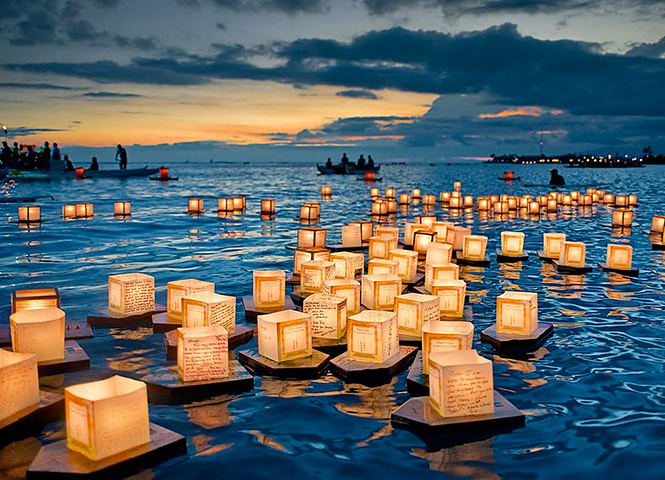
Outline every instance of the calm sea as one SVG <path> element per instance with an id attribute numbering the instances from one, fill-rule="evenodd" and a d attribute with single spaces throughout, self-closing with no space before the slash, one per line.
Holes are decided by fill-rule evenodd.
<path id="1" fill-rule="evenodd" d="M 616 193 L 638 193 L 639 203 L 632 233 L 618 237 L 611 232 L 609 210 L 600 206 L 588 212 L 566 211 L 551 219 L 480 220 L 475 212 L 456 217 L 439 210 L 441 219 L 451 218 L 490 238 L 487 252 L 494 252 L 501 230 L 524 231 L 528 251 L 539 249 L 544 231 L 562 231 L 571 239 L 587 242 L 587 263 L 603 262 L 608 241 L 632 244 L 637 280 L 595 270 L 586 276 L 561 276 L 532 256 L 527 263 L 463 269 L 474 311 L 477 350 L 494 361 L 495 387 L 527 415 L 526 428 L 477 442 L 431 451 L 415 434 L 390 428 L 390 411 L 407 400 L 404 373 L 389 385 L 371 388 L 343 383 L 330 374 L 314 381 L 286 381 L 257 377 L 255 391 L 237 396 L 224 396 L 181 406 L 151 405 L 151 420 L 188 437 L 188 455 L 165 462 L 152 471 L 162 478 L 416 478 L 440 477 L 509 478 L 621 477 L 662 478 L 665 440 L 664 253 L 651 251 L 646 231 L 654 214 L 665 214 L 663 191 L 664 167 L 649 167 L 635 170 L 560 170 L 573 189 L 598 186 Z M 319 201 L 321 185 L 333 185 L 333 200 L 322 203 L 322 220 L 332 244 L 339 240 L 341 224 L 367 218 L 369 185 L 352 177 L 317 176 L 314 167 L 287 165 L 188 164 L 174 166 L 170 172 L 181 180 L 164 184 L 143 179 L 64 181 L 3 186 L 5 195 L 52 195 L 56 200 L 42 202 L 43 226 L 27 231 L 8 221 L 16 218 L 16 205 L 0 203 L 0 323 L 8 323 L 10 292 L 17 287 L 58 286 L 69 321 L 84 321 L 88 312 L 107 303 L 107 276 L 118 273 L 141 272 L 155 276 L 158 302 L 165 303 L 167 281 L 191 278 L 214 281 L 219 293 L 240 297 L 251 293 L 251 270 L 269 267 L 291 269 L 292 253 L 283 247 L 295 242 L 298 207 L 304 201 Z M 418 186 L 426 194 L 452 189 L 453 180 L 461 180 L 465 194 L 543 194 L 548 187 L 525 188 L 524 183 L 545 184 L 549 177 L 547 167 L 512 167 L 523 180 L 510 185 L 496 180 L 506 168 L 493 165 L 385 165 L 381 170 L 379 188 L 391 186 L 405 193 Z M 554 336 L 530 360 L 503 359 L 478 342 L 479 331 L 495 321 L 495 298 L 509 288 L 539 293 L 540 320 L 556 324 Z M 92 359 L 91 371 L 44 379 L 52 387 L 100 378 L 114 372 L 140 371 L 164 362 L 163 339 L 149 329 L 98 331 L 95 339 L 80 342 Z M 63 438 L 62 424 L 50 424 L 39 439 L 29 438 L 0 448 L 0 475 L 19 476 L 41 444 Z M 245 214 L 221 220 L 213 213 L 217 197 L 247 195 L 249 209 Z M 94 202 L 96 217 L 90 221 L 62 221 L 60 211 L 62 203 Z M 261 198 L 275 198 L 278 212 L 275 222 L 260 221 L 258 209 Z M 188 196 L 205 198 L 206 215 L 197 218 L 185 214 Z M 132 219 L 113 219 L 113 201 L 132 201 Z M 396 218 L 400 226 L 420 210 L 414 208 Z M 239 304 L 238 322 L 245 321 Z"/>

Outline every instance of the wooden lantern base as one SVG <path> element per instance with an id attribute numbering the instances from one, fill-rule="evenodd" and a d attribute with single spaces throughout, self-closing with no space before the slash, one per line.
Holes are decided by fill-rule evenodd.
<path id="1" fill-rule="evenodd" d="M 423 355 L 422 351 L 419 351 L 412 364 L 409 370 L 406 381 L 407 391 L 409 394 L 415 397 L 422 396 L 429 396 L 429 375 L 423 373 Z"/>
<path id="2" fill-rule="evenodd" d="M 294 304 L 298 306 L 298 307 L 302 307 L 305 299 L 311 295 L 312 295 L 318 292 L 302 292 L 299 285 L 295 285 L 290 294 L 290 298 Z"/>
<path id="3" fill-rule="evenodd" d="M 42 362 L 38 362 L 38 372 L 39 376 L 47 376 L 90 369 L 90 358 L 76 341 L 70 340 L 65 342 L 65 357 L 61 359 Z"/>
<path id="4" fill-rule="evenodd" d="M 457 264 L 459 265 L 470 266 L 487 267 L 491 265 L 490 259 L 486 256 L 484 260 L 473 260 L 462 257 L 460 253 L 457 257 Z"/>
<path id="5" fill-rule="evenodd" d="M 496 248 L 497 263 L 514 263 L 521 262 L 529 260 L 529 256 L 527 252 L 523 251 L 521 256 L 514 256 L 504 255 L 500 248 Z"/>
<path id="6" fill-rule="evenodd" d="M 287 276 L 285 281 L 286 285 L 299 285 L 301 281 L 300 275 L 296 274 L 292 274 Z"/>
<path id="7" fill-rule="evenodd" d="M 233 334 L 229 335 L 228 340 L 228 348 L 231 349 L 248 341 L 254 336 L 254 329 L 244 325 L 236 325 Z M 169 331 L 164 334 L 164 341 L 166 348 L 167 355 L 166 357 L 167 361 L 177 361 L 177 333 L 174 331 Z"/>
<path id="8" fill-rule="evenodd" d="M 149 180 L 156 181 L 160 181 L 164 182 L 171 181 L 178 181 L 179 179 L 179 177 L 169 177 L 171 176 L 163 178 L 161 177 L 149 177 L 148 176 Z"/>
<path id="9" fill-rule="evenodd" d="M 165 312 L 161 313 L 155 314 L 151 317 L 152 323 L 153 333 L 166 333 L 181 327 L 182 325 L 182 319 L 178 319 L 171 317 Z"/>
<path id="10" fill-rule="evenodd" d="M 45 424 L 58 419 L 64 417 L 64 395 L 45 391 L 40 391 L 40 403 L 22 410 L 7 418 L 0 420 L 0 445 L 5 444 L 4 440 L 8 440 L 14 435 L 23 435 L 32 433 L 41 429 Z"/>
<path id="11" fill-rule="evenodd" d="M 553 325 L 548 323 L 539 322 L 538 327 L 531 335 L 520 335 L 501 333 L 497 333 L 496 324 L 489 327 L 482 331 L 480 336 L 481 342 L 491 344 L 496 350 L 527 352 L 532 352 L 540 348 L 545 341 L 553 335 Z"/>
<path id="12" fill-rule="evenodd" d="M 348 349 L 347 339 L 345 335 L 344 337 L 337 339 L 315 338 L 314 336 L 312 339 L 312 348 L 316 349 L 327 354 L 332 358 L 342 354 Z"/>
<path id="13" fill-rule="evenodd" d="M 65 325 L 65 340 L 81 340 L 94 338 L 94 333 L 91 327 L 82 323 L 70 323 Z M 5 324 L 6 325 L 0 325 L 0 348 L 3 347 L 11 346 L 11 334 L 9 325 Z"/>
<path id="14" fill-rule="evenodd" d="M 424 284 L 425 277 L 425 273 L 417 273 L 417 274 L 414 278 L 414 279 L 408 281 L 402 280 L 402 284 L 406 286 L 414 288 L 415 287 Z"/>
<path id="15" fill-rule="evenodd" d="M 538 256 L 541 261 L 548 263 L 553 263 L 558 258 L 554 258 L 545 256 L 545 254 L 543 250 L 538 250 L 537 253 Z"/>
<path id="16" fill-rule="evenodd" d="M 639 269 L 621 269 L 610 267 L 605 263 L 599 262 L 598 265 L 601 270 L 607 272 L 611 272 L 627 276 L 634 277 L 639 277 Z"/>
<path id="17" fill-rule="evenodd" d="M 324 247 L 333 252 L 340 252 L 344 251 L 351 252 L 365 251 L 369 250 L 369 243 L 364 243 L 359 246 L 346 246 L 339 244 Z"/>
<path id="18" fill-rule="evenodd" d="M 559 273 L 566 274 L 583 274 L 591 272 L 593 269 L 590 265 L 586 265 L 583 267 L 578 267 L 568 266 L 560 264 L 558 260 L 554 260 L 552 263 L 556 268 Z"/>
<path id="19" fill-rule="evenodd" d="M 665 243 L 661 242 L 663 241 L 655 240 L 651 240 L 651 249 L 654 250 L 660 251 L 665 250 Z"/>
<path id="20" fill-rule="evenodd" d="M 359 383 L 367 385 L 379 385 L 389 383 L 394 375 L 399 373 L 408 367 L 415 357 L 418 351 L 418 347 L 406 346 L 400 346 L 400 351 L 390 359 L 383 363 L 377 363 L 363 362 L 355 360 L 349 360 L 347 351 L 331 361 L 331 369 L 335 375 L 348 383 Z"/>
<path id="21" fill-rule="evenodd" d="M 252 323 L 257 323 L 257 316 L 260 315 L 278 312 L 285 310 L 293 310 L 296 308 L 293 302 L 289 296 L 286 296 L 284 306 L 266 308 L 264 307 L 257 308 L 254 303 L 253 296 L 244 296 L 242 300 L 245 313 L 245 321 Z"/>
<path id="22" fill-rule="evenodd" d="M 88 315 L 87 322 L 92 328 L 133 328 L 143 326 L 152 326 L 152 316 L 156 314 L 167 312 L 166 306 L 156 304 L 154 310 L 144 312 L 135 314 L 131 314 L 125 315 L 112 312 L 107 308 L 98 310 Z"/>
<path id="23" fill-rule="evenodd" d="M 150 422 L 150 443 L 130 449 L 107 458 L 95 461 L 89 459 L 80 453 L 68 450 L 66 439 L 42 447 L 27 471 L 26 479 L 58 479 L 86 477 L 105 478 L 123 478 L 142 469 L 152 466 L 174 457 L 186 454 L 187 450 L 187 445 L 185 437 Z"/>
<path id="24" fill-rule="evenodd" d="M 154 401 L 164 397 L 180 400 L 202 398 L 224 394 L 234 394 L 249 391 L 254 388 L 254 380 L 247 370 L 235 360 L 231 360 L 229 364 L 230 376 L 218 379 L 184 382 L 179 379 L 176 365 L 165 365 L 150 367 L 147 374 L 143 369 L 139 374 L 129 376 L 146 383 L 149 399 Z"/>
<path id="25" fill-rule="evenodd" d="M 259 354 L 257 349 L 242 350 L 238 354 L 239 361 L 257 375 L 271 376 L 280 378 L 301 379 L 310 379 L 319 378 L 327 368 L 330 360 L 329 355 L 313 349 L 313 354 L 308 357 L 278 363 Z"/>
<path id="26" fill-rule="evenodd" d="M 412 398 L 391 414 L 391 424 L 395 427 L 410 430 L 416 433 L 425 434 L 436 434 L 440 435 L 451 434 L 457 435 L 465 431 L 498 430 L 511 430 L 525 425 L 525 415 L 500 394 L 495 391 L 494 396 L 495 411 L 489 414 L 454 417 L 443 417 L 431 406 L 429 396 Z"/>

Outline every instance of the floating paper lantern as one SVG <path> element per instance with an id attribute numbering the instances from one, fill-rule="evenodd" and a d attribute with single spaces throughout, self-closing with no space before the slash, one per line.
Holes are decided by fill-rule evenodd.
<path id="1" fill-rule="evenodd" d="M 336 268 L 334 263 L 330 261 L 311 261 L 307 262 L 304 262 L 301 267 L 300 284 L 301 292 L 305 293 L 310 292 L 319 293 L 323 291 L 323 286 L 325 281 L 332 280 L 336 278 Z"/>
<path id="2" fill-rule="evenodd" d="M 632 261 L 633 249 L 631 245 L 609 244 L 608 243 L 606 255 L 606 263 L 608 267 L 621 270 L 631 270 L 632 266 Z"/>
<path id="3" fill-rule="evenodd" d="M 321 293 L 311 295 L 304 299 L 303 304 L 303 313 L 310 315 L 312 323 L 312 337 L 317 338 L 340 339 L 346 334 L 347 314 L 347 300 L 345 296 Z"/>
<path id="4" fill-rule="evenodd" d="M 422 204 L 428 206 L 432 206 L 436 205 L 436 197 L 435 195 L 427 194 L 429 195 L 424 195 L 422 198 Z"/>
<path id="5" fill-rule="evenodd" d="M 662 233 L 665 229 L 665 216 L 661 215 L 657 215 L 652 217 L 652 220 L 650 229 L 650 233 Z"/>
<path id="6" fill-rule="evenodd" d="M 262 199 L 261 202 L 261 214 L 264 215 L 274 215 L 275 213 L 275 200 L 273 199 Z"/>
<path id="7" fill-rule="evenodd" d="M 505 231 L 501 233 L 501 245 L 502 255 L 506 256 L 519 257 L 523 256 L 523 251 L 525 235 L 521 232 L 513 232 Z"/>
<path id="8" fill-rule="evenodd" d="M 388 259 L 389 252 L 397 247 L 397 239 L 391 236 L 379 235 L 381 236 L 375 236 L 370 238 L 369 245 L 369 259 L 377 258 L 384 259 Z"/>
<path id="9" fill-rule="evenodd" d="M 397 201 L 393 199 L 388 199 L 387 204 L 387 210 L 388 214 L 395 214 L 397 211 Z"/>
<path id="10" fill-rule="evenodd" d="M 446 243 L 452 244 L 454 250 L 463 250 L 465 237 L 471 234 L 471 229 L 467 227 L 455 226 L 448 226 Z"/>
<path id="11" fill-rule="evenodd" d="M 449 208 L 452 209 L 461 209 L 463 205 L 463 202 L 461 197 L 452 196 L 450 199 L 449 204 Z"/>
<path id="12" fill-rule="evenodd" d="M 300 248 L 314 248 L 312 247 L 324 248 L 326 244 L 326 230 L 318 227 L 306 227 L 298 229 L 297 246 Z"/>
<path id="13" fill-rule="evenodd" d="M 450 200 L 451 196 L 450 192 L 441 192 L 439 195 L 439 201 L 444 204 L 448 204 Z"/>
<path id="14" fill-rule="evenodd" d="M 75 206 L 76 218 L 92 218 L 94 215 L 94 208 L 92 203 L 76 203 Z"/>
<path id="15" fill-rule="evenodd" d="M 191 294 L 182 298 L 182 305 L 183 319 L 182 323 L 183 327 L 192 327 L 221 326 L 226 330 L 228 334 L 233 334 L 235 329 L 236 305 L 236 301 L 235 297 L 217 294 L 213 292 L 205 291 Z"/>
<path id="16" fill-rule="evenodd" d="M 557 200 L 553 199 L 548 199 L 546 209 L 548 213 L 556 213 L 558 209 L 558 204 Z"/>
<path id="17" fill-rule="evenodd" d="M 310 315 L 292 310 L 286 310 L 279 312 L 257 316 L 258 344 L 259 354 L 279 363 L 285 361 L 312 356 L 311 329 L 312 320 Z"/>
<path id="18" fill-rule="evenodd" d="M 57 288 L 43 288 L 41 289 L 21 289 L 13 291 L 11 299 L 12 313 L 24 310 L 29 310 L 47 308 L 60 308 L 60 294 Z"/>
<path id="19" fill-rule="evenodd" d="M 449 226 L 454 225 L 450 222 L 433 222 L 431 228 L 437 235 L 435 239 L 437 243 L 447 243 L 447 234 Z"/>
<path id="20" fill-rule="evenodd" d="M 0 348 L 0 422 L 28 408 L 39 404 L 40 400 L 39 383 L 37 363 L 37 355 L 33 353 L 14 353 Z"/>
<path id="21" fill-rule="evenodd" d="M 432 243 L 428 245 L 426 252 L 425 264 L 432 264 L 434 263 L 439 264 L 444 263 L 448 263 L 452 262 L 452 257 L 453 249 L 451 244 Z"/>
<path id="22" fill-rule="evenodd" d="M 432 280 L 431 293 L 440 297 L 440 314 L 441 318 L 462 318 L 464 313 L 464 307 L 466 292 L 466 283 L 462 280 Z"/>
<path id="23" fill-rule="evenodd" d="M 403 206 L 404 205 L 409 205 L 411 202 L 411 196 L 408 194 L 404 194 L 404 193 L 399 195 L 399 204 Z"/>
<path id="24" fill-rule="evenodd" d="M 434 244 L 437 234 L 434 232 L 426 230 L 419 230 L 414 233 L 414 237 L 413 250 L 417 253 L 423 255 L 426 253 L 430 245 Z"/>
<path id="25" fill-rule="evenodd" d="M 85 177 L 85 171 L 83 167 L 79 167 L 75 168 L 75 175 L 76 179 L 84 179 Z"/>
<path id="26" fill-rule="evenodd" d="M 183 315 L 182 298 L 184 297 L 203 292 L 214 293 L 215 283 L 192 279 L 184 279 L 186 280 L 173 281 L 167 283 L 167 316 L 177 319 L 181 319 Z"/>
<path id="27" fill-rule="evenodd" d="M 321 195 L 325 197 L 326 196 L 331 196 L 332 194 L 332 186 L 328 185 L 325 185 L 321 187 Z"/>
<path id="28" fill-rule="evenodd" d="M 221 325 L 181 328 L 177 328 L 177 369 L 179 379 L 184 382 L 195 381 L 207 381 L 229 377 L 230 371 L 229 367 L 228 334 L 227 330 Z"/>
<path id="29" fill-rule="evenodd" d="M 458 191 L 461 190 L 462 186 L 462 183 L 459 181 L 455 181 L 453 185 L 454 185 L 454 189 Z"/>
<path id="30" fill-rule="evenodd" d="M 169 174 L 169 169 L 166 167 L 161 167 L 160 166 L 158 176 L 159 174 L 159 179 L 162 181 L 167 181 L 170 179 Z"/>
<path id="31" fill-rule="evenodd" d="M 285 272 L 282 270 L 253 270 L 253 300 L 256 308 L 277 308 L 285 306 Z"/>
<path id="32" fill-rule="evenodd" d="M 125 201 L 121 201 L 117 202 L 114 202 L 114 215 L 117 216 L 130 216 L 131 214 L 131 202 Z"/>
<path id="33" fill-rule="evenodd" d="M 459 279 L 459 266 L 453 263 L 426 263 L 425 270 L 425 280 L 424 287 L 426 292 L 431 292 L 432 286 L 432 282 L 435 280 L 455 280 Z"/>
<path id="34" fill-rule="evenodd" d="M 528 209 L 528 205 L 530 200 L 530 197 L 524 196 L 520 198 L 519 199 L 519 208 L 522 209 Z"/>
<path id="35" fill-rule="evenodd" d="M 355 280 L 345 279 L 337 279 L 326 281 L 324 284 L 323 293 L 345 297 L 347 302 L 346 304 L 347 314 L 355 314 L 359 312 L 361 307 L 361 287 L 359 282 Z"/>
<path id="36" fill-rule="evenodd" d="M 301 271 L 301 267 L 304 262 L 316 260 L 317 261 L 330 261 L 330 252 L 328 249 L 320 248 L 297 248 L 294 252 L 294 256 L 293 275 L 300 275 Z"/>
<path id="37" fill-rule="evenodd" d="M 440 317 L 440 300 L 438 296 L 420 294 L 418 293 L 411 293 L 407 294 L 399 295 L 395 298 L 395 304 L 394 311 L 397 315 L 398 331 L 401 333 L 414 336 L 421 336 L 423 323 L 433 321 L 439 321 Z"/>
<path id="38" fill-rule="evenodd" d="M 380 192 L 379 188 L 371 188 L 370 191 L 370 198 L 377 198 L 380 196 Z"/>
<path id="39" fill-rule="evenodd" d="M 204 212 L 204 203 L 203 199 L 197 198 L 190 198 L 188 201 L 188 213 L 191 214 L 200 214 Z"/>
<path id="40" fill-rule="evenodd" d="M 70 386 L 65 389 L 65 398 L 67 445 L 69 449 L 80 453 L 92 460 L 100 460 L 151 442 L 146 383 L 116 375 L 105 380 Z"/>
<path id="41" fill-rule="evenodd" d="M 508 209 L 509 211 L 516 210 L 518 206 L 518 204 L 517 199 L 513 196 L 511 196 L 507 198 Z"/>
<path id="42" fill-rule="evenodd" d="M 37 355 L 38 362 L 42 362 L 63 359 L 65 355 L 64 349 L 65 319 L 65 313 L 58 308 L 41 308 L 43 309 L 21 310 L 10 316 L 10 327 L 13 352 L 32 353 Z"/>
<path id="43" fill-rule="evenodd" d="M 628 196 L 628 202 L 629 206 L 633 206 L 633 207 L 638 205 L 638 199 L 637 195 L 632 194 Z"/>
<path id="44" fill-rule="evenodd" d="M 566 239 L 566 235 L 562 233 L 557 233 L 547 232 L 543 234 L 543 252 L 545 257 L 559 259 L 562 244 Z"/>
<path id="45" fill-rule="evenodd" d="M 496 312 L 496 329 L 499 334 L 503 333 L 515 335 L 528 336 L 538 329 L 538 301 L 536 293 L 526 292 L 508 291 L 497 297 Z"/>
<path id="46" fill-rule="evenodd" d="M 386 188 L 385 193 L 385 197 L 388 199 L 394 199 L 395 197 L 395 189 L 393 188 Z"/>
<path id="47" fill-rule="evenodd" d="M 602 199 L 603 204 L 608 205 L 613 205 L 614 203 L 614 195 L 610 193 L 605 193 L 602 198 L 603 200 Z"/>
<path id="48" fill-rule="evenodd" d="M 586 245 L 581 242 L 575 242 L 563 241 L 561 245 L 559 263 L 564 266 L 577 267 L 585 267 L 585 261 Z"/>
<path id="49" fill-rule="evenodd" d="M 76 206 L 74 205 L 63 205 L 62 210 L 62 214 L 64 219 L 72 219 L 76 218 Z"/>
<path id="50" fill-rule="evenodd" d="M 486 236 L 476 235 L 468 235 L 464 237 L 462 248 L 462 257 L 466 260 L 477 261 L 481 261 L 485 260 L 485 256 L 488 239 Z"/>
<path id="51" fill-rule="evenodd" d="M 231 198 L 220 198 L 217 200 L 218 212 L 229 212 L 233 211 L 233 199 Z"/>
<path id="52" fill-rule="evenodd" d="M 423 374 L 429 374 L 429 362 L 427 361 L 432 353 L 437 353 L 464 350 L 470 350 L 472 347 L 474 328 L 472 322 L 456 321 L 431 321 L 423 324 L 422 331 L 422 343 L 423 361 L 422 368 Z"/>
<path id="53" fill-rule="evenodd" d="M 628 207 L 629 205 L 629 199 L 627 195 L 616 195 L 614 199 L 614 203 L 616 207 Z"/>
<path id="54" fill-rule="evenodd" d="M 364 267 L 364 254 L 360 253 L 346 252 L 338 252 L 330 254 L 330 261 L 334 264 L 336 272 L 336 278 L 349 279 L 354 279 L 362 275 Z"/>
<path id="55" fill-rule="evenodd" d="M 579 200 L 578 201 L 578 205 L 585 207 L 587 207 L 591 206 L 593 202 L 592 197 L 591 195 L 586 195 L 581 196 Z"/>
<path id="56" fill-rule="evenodd" d="M 392 260 L 375 258 L 368 262 L 368 267 L 367 271 L 369 275 L 397 275 L 398 269 L 398 262 Z"/>
<path id="57" fill-rule="evenodd" d="M 299 219 L 307 221 L 315 221 L 319 219 L 320 213 L 320 208 L 317 204 L 305 203 L 300 208 Z"/>
<path id="58" fill-rule="evenodd" d="M 631 227 L 633 220 L 633 211 L 628 209 L 618 208 L 612 212 L 612 227 Z"/>
<path id="59" fill-rule="evenodd" d="M 477 207 L 478 211 L 481 211 L 486 212 L 490 210 L 490 202 L 488 198 L 486 197 L 479 197 L 477 200 Z"/>
<path id="60" fill-rule="evenodd" d="M 362 246 L 362 234 L 360 225 L 355 225 L 341 226 L 342 244 L 343 247 L 358 247 Z"/>
<path id="61" fill-rule="evenodd" d="M 371 214 L 380 216 L 387 215 L 388 213 L 388 202 L 380 199 L 377 199 L 372 203 L 371 208 Z"/>
<path id="62" fill-rule="evenodd" d="M 411 195 L 413 199 L 420 199 L 421 197 L 421 189 L 417 188 L 414 188 Z"/>
<path id="63" fill-rule="evenodd" d="M 535 215 L 539 214 L 540 210 L 540 204 L 536 201 L 530 201 L 528 204 L 528 213 L 531 215 Z"/>
<path id="64" fill-rule="evenodd" d="M 430 228 L 432 227 L 433 223 L 437 221 L 437 219 L 436 215 L 419 215 L 421 216 L 416 216 L 416 223 L 424 225 Z"/>
<path id="65" fill-rule="evenodd" d="M 348 226 L 360 226 L 362 242 L 365 243 L 369 242 L 369 239 L 373 234 L 374 225 L 373 222 L 367 221 L 352 221 L 354 222 L 349 222 Z"/>
<path id="66" fill-rule="evenodd" d="M 154 277 L 145 274 L 131 273 L 129 274 L 113 275 L 109 277 L 109 310 L 114 313 L 125 315 L 134 314 L 155 310 L 155 296 Z"/>
<path id="67" fill-rule="evenodd" d="M 377 226 L 375 234 L 377 236 L 391 237 L 398 241 L 399 239 L 399 227 Z"/>
<path id="68" fill-rule="evenodd" d="M 469 209 L 473 208 L 474 204 L 474 200 L 472 195 L 465 195 L 463 198 L 463 207 L 467 209 Z"/>
<path id="69" fill-rule="evenodd" d="M 18 223 L 41 223 L 41 208 L 38 206 L 20 206 L 18 209 Z"/>
<path id="70" fill-rule="evenodd" d="M 405 245 L 412 246 L 414 241 L 415 232 L 421 230 L 427 230 L 427 226 L 423 224 L 419 223 L 406 222 L 404 228 L 404 237 L 403 241 Z"/>
<path id="71" fill-rule="evenodd" d="M 367 310 L 348 318 L 348 359 L 357 361 L 373 363 L 383 363 L 399 353 L 399 340 L 396 314 L 392 312 Z"/>
<path id="72" fill-rule="evenodd" d="M 494 412 L 494 399 L 492 362 L 482 357 L 474 350 L 463 350 L 455 352 L 443 352 L 430 354 L 429 363 L 430 405 L 443 417 L 457 417 L 490 414 Z"/>
<path id="73" fill-rule="evenodd" d="M 387 275 L 366 275 L 362 277 L 362 304 L 371 310 L 392 310 L 394 306 L 394 298 L 402 293 L 402 282 L 399 276 Z"/>
<path id="74" fill-rule="evenodd" d="M 398 276 L 403 282 L 410 283 L 414 282 L 417 275 L 418 252 L 400 249 L 394 249 L 389 252 L 388 260 L 396 261 L 398 265 Z"/>
<path id="75" fill-rule="evenodd" d="M 243 196 L 234 196 L 233 198 L 232 196 L 234 212 L 235 211 L 241 211 L 245 210 L 246 206 L 246 198 Z"/>

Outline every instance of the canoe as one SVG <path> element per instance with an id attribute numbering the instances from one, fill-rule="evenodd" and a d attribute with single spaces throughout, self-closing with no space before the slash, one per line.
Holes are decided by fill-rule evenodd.
<path id="1" fill-rule="evenodd" d="M 76 172 L 69 172 L 45 170 L 21 170 L 11 169 L 7 177 L 19 180 L 25 180 L 44 181 L 70 179 L 76 179 Z M 85 170 L 84 174 L 86 178 L 119 178 L 142 177 L 157 174 L 160 168 L 149 168 L 145 166 L 141 168 L 121 170 L 96 170 L 98 171 Z"/>
<path id="2" fill-rule="evenodd" d="M 335 174 L 345 175 L 350 174 L 358 174 L 368 172 L 372 172 L 377 173 L 380 169 L 380 165 L 370 168 L 366 167 L 359 170 L 355 165 L 351 164 L 344 166 L 340 164 L 336 165 L 333 165 L 329 167 L 325 165 L 317 164 L 317 169 L 320 173 L 324 175 Z"/>
<path id="3" fill-rule="evenodd" d="M 497 177 L 498 180 L 505 181 L 517 181 L 521 180 L 521 177 L 508 178 L 502 177 Z"/>

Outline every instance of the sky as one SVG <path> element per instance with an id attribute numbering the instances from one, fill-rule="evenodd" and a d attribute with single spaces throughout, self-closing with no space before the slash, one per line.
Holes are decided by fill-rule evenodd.
<path id="1" fill-rule="evenodd" d="M 0 17 L 0 122 L 8 126 L 10 139 L 35 144 L 54 140 L 81 162 L 95 154 L 103 161 L 112 159 L 115 143 L 126 145 L 132 158 L 149 162 L 168 160 L 321 161 L 347 151 L 352 159 L 363 153 L 384 160 L 456 161 L 485 159 L 492 153 L 538 154 L 541 135 L 546 155 L 570 152 L 638 154 L 649 144 L 655 152 L 665 152 L 665 0 L 59 0 L 4 0 Z"/>

